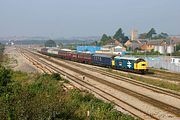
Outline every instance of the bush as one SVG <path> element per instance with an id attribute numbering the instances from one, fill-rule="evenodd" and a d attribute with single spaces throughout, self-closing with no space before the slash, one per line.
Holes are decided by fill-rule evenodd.
<path id="1" fill-rule="evenodd" d="M 62 80 L 60 74 L 56 73 L 53 73 L 51 76 L 53 80 Z"/>
<path id="2" fill-rule="evenodd" d="M 175 56 L 180 56 L 180 51 L 176 51 L 176 52 L 171 55 Z"/>
<path id="3" fill-rule="evenodd" d="M 10 81 L 11 83 L 11 70 L 9 69 L 4 68 L 6 67 L 0 66 L 0 86 L 6 86 Z"/>

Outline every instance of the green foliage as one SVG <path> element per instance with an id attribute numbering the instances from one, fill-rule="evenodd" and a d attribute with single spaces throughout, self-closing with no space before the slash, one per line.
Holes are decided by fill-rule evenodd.
<path id="1" fill-rule="evenodd" d="M 180 85 L 175 83 L 171 83 L 166 81 L 163 81 L 151 78 L 146 78 L 142 76 L 139 76 L 131 74 L 126 74 L 119 72 L 115 71 L 111 71 L 107 70 L 108 71 L 121 76 L 132 78 L 142 82 L 146 82 L 145 83 L 160 87 L 167 89 L 172 90 L 179 92 L 180 92 Z M 150 68 L 149 70 L 153 73 L 154 73 L 158 70 L 152 69 Z M 165 75 L 165 72 L 164 73 Z"/>
<path id="2" fill-rule="evenodd" d="M 62 83 L 58 81 L 60 78 L 59 74 L 51 74 L 53 75 L 45 74 L 41 75 L 37 74 L 29 74 L 17 71 L 19 72 L 13 72 L 11 79 L 14 79 L 14 81 L 8 82 L 5 87 L 3 85 L 4 91 L 1 90 L 0 99 L 1 112 L 0 113 L 0 118 L 5 120 L 10 119 L 8 120 L 19 119 L 29 119 L 33 120 L 37 119 L 38 120 L 47 119 L 76 120 L 82 120 L 87 119 L 87 111 L 90 111 L 89 119 L 99 119 L 118 120 L 127 119 L 129 120 L 134 119 L 130 116 L 126 115 L 116 111 L 111 103 L 105 103 L 101 100 L 94 97 L 94 95 L 86 91 L 81 92 L 81 91 L 74 89 L 67 92 L 63 90 Z"/>
<path id="3" fill-rule="evenodd" d="M 122 39 L 121 43 L 124 44 L 130 39 L 126 36 L 125 35 L 124 39 Z"/>
<path id="4" fill-rule="evenodd" d="M 167 81 L 156 80 L 148 78 L 142 78 L 144 79 L 140 79 L 140 81 L 153 85 L 164 88 L 171 90 L 177 91 L 180 92 L 180 88 L 179 84 L 167 82 Z M 164 70 L 166 69 L 162 68 L 160 69 Z M 136 79 L 138 78 L 137 76 Z"/>
<path id="5" fill-rule="evenodd" d="M 176 51 L 180 51 L 180 44 L 178 45 L 176 45 Z"/>
<path id="6" fill-rule="evenodd" d="M 100 41 L 100 45 L 105 45 L 110 39 L 111 41 L 111 37 L 106 35 L 107 34 L 103 34 L 101 40 Z"/>
<path id="7" fill-rule="evenodd" d="M 152 38 L 154 33 L 155 35 L 156 33 L 156 32 L 154 28 L 150 28 L 152 29 L 146 34 L 146 38 Z"/>
<path id="8" fill-rule="evenodd" d="M 177 51 L 172 54 L 174 56 L 180 56 L 180 51 Z"/>
<path id="9" fill-rule="evenodd" d="M 113 38 L 117 40 L 122 40 L 124 37 L 124 33 L 123 33 L 121 28 L 119 28 L 114 35 Z"/>
<path id="10" fill-rule="evenodd" d="M 49 40 L 45 42 L 45 47 L 56 47 L 56 45 L 55 41 L 51 40 Z"/>
<path id="11" fill-rule="evenodd" d="M 157 34 L 154 28 L 151 28 L 149 32 L 148 33 L 144 33 L 140 34 L 139 38 L 142 39 L 164 39 L 169 37 L 170 36 L 166 33 L 162 32 L 159 34 Z M 155 35 L 156 33 L 157 35 L 153 37 L 153 35 Z"/>
<path id="12" fill-rule="evenodd" d="M 127 36 L 125 36 L 121 28 L 118 29 L 118 30 L 113 37 L 113 38 L 117 40 L 121 43 L 123 44 L 127 42 L 129 39 Z"/>
<path id="13" fill-rule="evenodd" d="M 98 41 L 96 41 L 91 44 L 97 46 L 98 46 Z"/>
<path id="14" fill-rule="evenodd" d="M 70 97 L 71 101 L 72 101 L 70 105 L 74 107 L 76 110 L 75 114 L 82 117 L 82 119 L 86 119 L 87 118 L 86 113 L 86 111 L 89 111 L 90 113 L 90 119 L 95 120 L 95 119 L 99 120 L 116 120 L 129 119 L 129 120 L 133 119 L 132 117 L 125 115 L 121 114 L 123 113 L 118 112 L 114 109 L 114 105 L 113 105 L 110 103 L 104 103 L 103 101 L 96 98 L 91 94 L 86 91 L 83 92 L 83 93 L 77 90 L 73 90 L 68 93 L 70 93 Z M 73 109 L 72 107 L 71 109 Z"/>
<path id="15" fill-rule="evenodd" d="M 152 40 L 153 34 L 156 34 L 156 32 L 154 28 L 151 28 L 149 32 L 148 33 L 144 33 L 140 34 L 139 38 L 142 39 L 150 39 L 151 38 Z"/>
<path id="16" fill-rule="evenodd" d="M 0 86 L 6 86 L 10 81 L 11 83 L 11 70 L 9 69 L 4 68 L 6 67 L 0 66 Z"/>
<path id="17" fill-rule="evenodd" d="M 161 54 L 157 51 L 153 51 L 153 49 L 151 52 L 147 51 L 148 52 L 142 52 L 136 51 L 132 53 L 127 53 L 127 55 L 144 55 L 142 56 L 147 55 L 159 55 Z"/>
<path id="18" fill-rule="evenodd" d="M 118 30 L 114 35 L 113 38 L 117 40 L 121 43 L 123 44 L 127 42 L 129 39 L 128 37 L 123 34 L 125 33 L 123 33 L 121 28 L 119 29 Z M 97 41 L 92 44 L 99 45 L 105 45 L 111 40 L 112 40 L 111 36 L 107 36 L 106 34 L 103 34 L 101 39 L 99 43 L 97 43 Z"/>
<path id="19" fill-rule="evenodd" d="M 139 38 L 142 39 L 146 39 L 147 33 L 144 33 L 140 34 Z"/>
<path id="20" fill-rule="evenodd" d="M 61 108 L 61 104 L 59 102 L 63 92 L 62 87 L 59 88 L 57 85 L 58 85 L 56 81 L 50 79 L 51 77 L 50 75 L 44 74 L 46 75 L 42 75 L 36 76 L 36 79 L 32 83 L 22 86 L 19 81 L 17 82 L 13 82 L 9 83 L 6 87 L 6 92 L 5 90 L 3 96 L 0 97 L 0 105 L 3 106 L 4 110 L 0 114 L 0 118 L 5 119 L 46 119 L 49 117 L 53 118 L 53 110 L 55 113 L 56 109 Z M 18 74 L 23 74 L 19 72 L 15 74 L 17 75 Z M 61 110 L 57 110 L 57 112 L 59 111 Z"/>
<path id="21" fill-rule="evenodd" d="M 156 36 L 152 37 L 152 39 L 165 39 L 169 37 L 170 36 L 166 33 L 161 32 L 161 33 Z"/>
<path id="22" fill-rule="evenodd" d="M 51 75 L 52 79 L 57 80 L 62 80 L 62 79 L 59 73 L 54 73 Z"/>

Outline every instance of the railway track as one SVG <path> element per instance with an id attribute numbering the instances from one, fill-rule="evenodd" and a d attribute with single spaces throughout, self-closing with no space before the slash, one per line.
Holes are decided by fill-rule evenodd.
<path id="1" fill-rule="evenodd" d="M 44 61 L 40 61 L 42 60 L 38 61 L 40 62 L 48 67 L 52 69 L 56 72 L 61 74 L 62 75 L 68 77 L 66 78 L 74 82 L 75 83 L 80 85 L 96 94 L 106 100 L 113 103 L 117 106 L 121 108 L 134 116 L 139 118 L 142 119 L 151 119 L 158 120 L 157 118 L 135 107 L 124 101 L 123 101 L 116 97 L 102 90 L 101 89 L 94 86 L 86 82 L 81 79 L 66 72 L 59 69 Z M 115 100 L 121 102 L 121 105 L 120 105 L 113 101 Z M 109 97 L 104 97 L 104 96 L 108 96 Z M 29 57 L 31 56 L 27 56 L 25 57 Z M 103 96 L 102 94 L 103 92 Z"/>
<path id="2" fill-rule="evenodd" d="M 179 99 L 180 99 L 180 93 L 174 91 L 168 90 L 158 87 L 144 83 L 130 78 L 125 77 L 112 73 L 105 71 L 101 69 L 93 68 L 88 67 L 88 69 L 92 69 L 90 70 L 95 71 L 107 76 L 112 77 L 110 78 L 115 78 L 115 79 L 128 82 L 132 84 L 140 86 L 151 90 L 155 92 L 162 93 L 170 96 L 175 97 Z M 83 66 L 84 70 L 86 68 L 87 70 L 87 66 Z M 80 65 L 75 63 L 77 67 L 78 66 Z"/>
<path id="3" fill-rule="evenodd" d="M 143 82 L 142 82 L 129 78 L 119 75 L 105 71 L 106 70 L 99 69 L 95 67 L 90 66 L 88 65 L 75 62 L 66 60 L 62 60 L 65 61 L 67 63 L 72 64 L 78 67 L 80 67 L 80 65 L 83 69 L 87 69 L 95 72 L 101 73 L 103 75 L 110 76 L 108 77 L 114 78 L 118 80 L 125 81 L 130 83 L 136 85 L 149 89 L 155 92 L 164 94 L 180 99 L 180 93 L 170 90 L 165 89 L 155 86 L 147 84 Z"/>
<path id="4" fill-rule="evenodd" d="M 150 76 L 158 78 L 167 80 L 180 82 L 180 74 L 176 73 L 166 72 L 156 70 L 152 70 L 154 71 L 154 74 L 149 74 L 146 76 Z"/>
<path id="5" fill-rule="evenodd" d="M 122 80 L 132 84 L 140 86 L 151 90 L 155 92 L 156 92 L 168 95 L 174 97 L 178 98 L 179 100 L 180 98 L 180 94 L 177 92 L 172 91 L 160 88 L 161 87 L 157 87 L 152 85 L 146 84 L 142 82 L 135 80 L 125 77 L 111 73 L 107 72 L 103 70 L 97 69 L 92 68 L 92 70 L 100 73 L 104 75 L 108 76 L 112 78 L 114 78 L 118 80 L 119 80 L 123 81 Z"/>
<path id="6" fill-rule="evenodd" d="M 132 84 L 140 86 L 151 90 L 155 92 L 164 94 L 180 99 L 180 93 L 178 92 L 177 92 L 170 90 L 165 89 L 155 86 L 147 84 L 143 82 L 139 81 L 129 78 L 119 75 L 116 75 L 118 74 L 108 72 L 102 69 L 98 69 L 97 67 L 93 67 L 86 64 L 83 64 L 71 61 L 60 59 L 60 60 L 70 64 L 72 64 L 78 67 L 80 67 L 80 65 L 83 69 L 87 69 L 92 71 L 97 72 L 115 79 L 128 82 Z M 43 57 L 46 58 L 46 56 Z M 142 75 L 137 75 L 140 76 Z M 34 54 L 36 54 L 35 52 Z M 39 55 L 38 53 L 37 55 Z"/>
<path id="7" fill-rule="evenodd" d="M 46 66 L 44 66 L 44 64 L 39 63 L 39 62 L 31 57 L 30 57 L 27 55 L 23 53 L 19 53 L 28 60 L 35 66 L 43 72 L 41 73 L 46 73 L 51 74 L 57 71 L 54 71 L 56 70 L 51 67 L 53 69 L 51 69 Z M 64 83 L 63 86 L 64 90 L 66 90 L 66 91 L 71 89 L 76 88 L 72 83 Z"/>
<path id="8" fill-rule="evenodd" d="M 84 74 L 88 77 L 95 79 L 99 82 L 108 86 L 112 86 L 111 87 L 120 91 L 122 91 L 135 97 L 136 97 L 141 100 L 149 103 L 153 105 L 154 106 L 158 106 L 160 108 L 172 113 L 176 115 L 179 115 L 180 113 L 179 114 L 180 110 L 179 109 L 175 107 L 164 103 L 153 99 L 149 97 L 143 95 L 139 93 L 137 93 L 121 86 L 105 81 L 102 79 L 98 79 L 100 78 L 91 75 L 84 72 L 83 74 Z M 50 61 L 62 66 L 63 66 L 70 69 L 82 74 L 82 71 L 78 71 L 78 70 L 71 67 L 67 66 L 64 65 L 51 60 Z M 51 65 L 47 63 L 43 63 L 45 64 L 52 69 L 56 69 L 54 67 L 50 66 Z M 116 76 L 108 74 L 110 76 L 108 77 L 113 77 L 117 79 L 120 76 Z M 151 118 L 156 119 L 154 116 L 150 116 Z M 104 74 L 106 73 L 103 73 L 101 70 L 101 74 Z M 140 83 L 136 83 L 136 85 L 138 84 Z M 38 59 L 38 58 L 39 57 L 35 58 Z M 43 62 L 42 59 L 41 62 Z M 57 68 L 56 68 L 57 70 L 59 69 Z M 77 78 L 76 78 L 76 79 L 80 80 Z M 123 79 L 125 80 L 124 77 Z M 31 54 L 33 54 L 32 52 Z M 47 59 L 46 57 L 45 59 Z M 63 72 L 62 70 L 61 72 Z M 68 74 L 67 72 L 66 74 Z"/>

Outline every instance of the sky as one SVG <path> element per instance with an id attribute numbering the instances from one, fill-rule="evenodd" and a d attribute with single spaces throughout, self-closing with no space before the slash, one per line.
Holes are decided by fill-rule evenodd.
<path id="1" fill-rule="evenodd" d="M 60 37 L 89 36 L 100 36 L 104 33 L 112 35 L 121 27 L 126 35 L 129 35 L 132 29 L 137 29 L 138 33 L 147 32 L 151 27 L 155 28 L 157 32 L 166 32 L 173 35 L 180 34 L 180 0 L 0 0 L 0 36 L 37 36 Z"/>

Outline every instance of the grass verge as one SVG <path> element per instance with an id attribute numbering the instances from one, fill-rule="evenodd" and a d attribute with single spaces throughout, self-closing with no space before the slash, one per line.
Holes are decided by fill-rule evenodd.
<path id="1" fill-rule="evenodd" d="M 139 81 L 152 85 L 160 87 L 167 89 L 172 90 L 179 92 L 180 92 L 180 84 L 170 83 L 170 82 L 158 80 L 147 78 L 142 77 L 130 74 L 124 74 L 117 71 L 113 71 L 112 69 L 109 69 L 105 71 L 110 72 L 111 72 L 111 73 L 126 77 L 137 80 L 138 81 Z"/>

